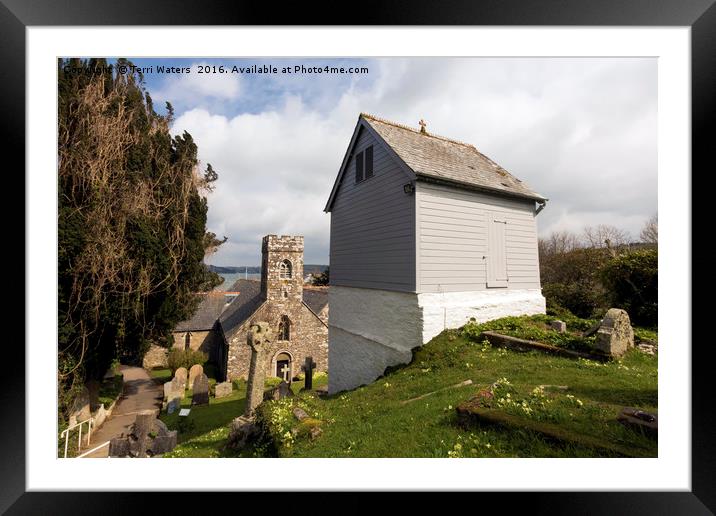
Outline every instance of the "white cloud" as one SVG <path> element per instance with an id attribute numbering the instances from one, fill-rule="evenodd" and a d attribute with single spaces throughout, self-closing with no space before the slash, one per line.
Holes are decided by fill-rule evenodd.
<path id="1" fill-rule="evenodd" d="M 206 62 L 197 62 L 190 65 L 191 73 L 172 74 L 164 82 L 162 88 L 151 92 L 154 101 L 160 101 L 162 105 L 167 101 L 171 102 L 174 106 L 181 105 L 202 105 L 207 106 L 213 103 L 237 99 L 242 91 L 240 74 L 199 73 L 199 67 L 215 66 Z"/>
<path id="2" fill-rule="evenodd" d="M 210 261 L 222 265 L 259 264 L 260 237 L 269 233 L 306 235 L 306 262 L 328 262 L 329 216 L 322 212 L 359 113 L 365 111 L 413 126 L 424 117 L 429 131 L 471 143 L 550 200 L 537 219 L 541 235 L 556 229 L 581 230 L 585 225 L 612 224 L 637 235 L 643 222 L 657 210 L 656 60 L 650 59 L 382 59 L 370 63 L 373 81 L 350 82 L 333 103 L 304 102 L 305 83 L 300 92 L 287 91 L 280 105 L 260 112 L 229 117 L 206 103 L 206 96 L 193 99 L 194 109 L 184 112 L 175 122 L 173 131 L 189 130 L 198 145 L 201 161 L 211 163 L 220 175 L 216 190 L 209 198 L 209 229 L 230 239 Z M 319 75 L 315 77 L 317 91 L 326 91 Z"/>

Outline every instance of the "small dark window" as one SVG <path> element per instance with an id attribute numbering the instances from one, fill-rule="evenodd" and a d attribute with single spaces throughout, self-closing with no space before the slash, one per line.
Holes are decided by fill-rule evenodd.
<path id="1" fill-rule="evenodd" d="M 190 332 L 186 332 L 185 335 L 185 350 L 186 350 L 190 349 L 191 339 L 191 334 Z"/>
<path id="2" fill-rule="evenodd" d="M 356 166 L 356 184 L 364 179 L 363 172 L 363 154 L 362 152 L 358 154 L 357 153 L 355 162 Z"/>
<path id="3" fill-rule="evenodd" d="M 373 146 L 370 146 L 365 149 L 365 178 L 373 177 Z"/>
<path id="4" fill-rule="evenodd" d="M 278 331 L 278 339 L 286 341 L 290 340 L 290 330 L 291 322 L 287 315 L 283 315 L 280 321 Z"/>
<path id="5" fill-rule="evenodd" d="M 292 279 L 292 266 L 290 260 L 285 260 L 280 263 L 279 269 L 279 273 L 280 279 Z"/>
<path id="6" fill-rule="evenodd" d="M 355 156 L 356 178 L 356 183 L 373 176 L 373 146 L 369 146 L 363 151 L 362 151 Z"/>

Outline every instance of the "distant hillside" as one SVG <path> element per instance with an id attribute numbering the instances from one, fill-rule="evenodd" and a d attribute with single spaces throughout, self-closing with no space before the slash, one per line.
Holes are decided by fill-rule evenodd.
<path id="1" fill-rule="evenodd" d="M 208 265 L 208 269 L 219 274 L 228 274 L 243 273 L 246 271 L 250 274 L 257 274 L 261 272 L 261 266 L 220 266 Z M 304 264 L 304 274 L 313 273 L 322 273 L 327 269 L 328 265 L 308 264 Z"/>

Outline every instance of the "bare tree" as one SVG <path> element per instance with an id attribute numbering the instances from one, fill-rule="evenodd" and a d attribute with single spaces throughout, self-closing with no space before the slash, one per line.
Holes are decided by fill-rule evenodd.
<path id="1" fill-rule="evenodd" d="M 640 238 L 642 242 L 652 244 L 658 244 L 658 215 L 654 214 L 645 224 L 642 229 L 640 234 Z"/>
<path id="2" fill-rule="evenodd" d="M 628 244 L 630 240 L 630 236 L 628 232 L 622 230 L 614 226 L 601 224 L 597 226 L 589 226 L 584 229 L 583 234 L 583 239 L 584 243 L 587 247 L 598 248 L 608 248 L 613 249 Z"/>
<path id="3" fill-rule="evenodd" d="M 574 233 L 567 231 L 556 231 L 551 233 L 548 237 L 544 238 L 538 240 L 538 249 L 541 256 L 549 256 L 559 254 L 564 254 L 582 246 L 579 237 Z"/>

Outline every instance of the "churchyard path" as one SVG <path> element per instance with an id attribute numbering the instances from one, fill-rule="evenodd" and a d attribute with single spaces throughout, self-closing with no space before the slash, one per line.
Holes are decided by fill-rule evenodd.
<path id="1" fill-rule="evenodd" d="M 124 376 L 124 383 L 123 392 L 110 418 L 105 421 L 101 428 L 92 435 L 88 449 L 91 449 L 122 434 L 128 434 L 130 427 L 134 421 L 136 412 L 151 409 L 160 410 L 164 391 L 150 376 L 146 370 L 140 367 L 120 366 L 120 370 Z M 104 447 L 86 456 L 93 458 L 100 458 L 108 456 L 109 445 Z"/>

